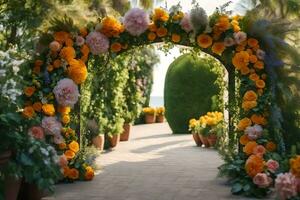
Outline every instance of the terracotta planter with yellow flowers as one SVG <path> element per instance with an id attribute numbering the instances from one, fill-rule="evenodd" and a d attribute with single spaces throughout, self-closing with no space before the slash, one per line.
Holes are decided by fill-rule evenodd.
<path id="1" fill-rule="evenodd" d="M 200 138 L 198 133 L 194 132 L 192 132 L 192 135 L 195 142 L 197 146 L 202 146 L 202 142 Z"/>
<path id="2" fill-rule="evenodd" d="M 94 137 L 92 140 L 93 145 L 98 149 L 98 150 L 103 151 L 104 147 L 104 141 L 105 143 L 104 135 L 102 134 L 99 135 Z"/>
<path id="3" fill-rule="evenodd" d="M 215 134 L 210 134 L 207 138 L 208 142 L 211 147 L 215 146 L 215 145 L 217 141 L 217 135 Z"/>
<path id="4" fill-rule="evenodd" d="M 209 142 L 208 141 L 207 137 L 206 137 L 202 134 L 198 134 L 201 141 L 203 145 L 207 148 L 211 147 L 210 146 Z"/>
<path id="5" fill-rule="evenodd" d="M 164 122 L 164 118 L 165 108 L 163 107 L 159 107 L 157 108 L 156 109 L 156 122 L 159 123 L 163 123 Z"/>
<path id="6" fill-rule="evenodd" d="M 156 117 L 156 122 L 159 123 L 163 123 L 164 121 L 164 115 L 159 115 L 157 116 Z"/>
<path id="7" fill-rule="evenodd" d="M 145 108 L 143 108 L 143 112 L 145 116 L 145 123 L 148 124 L 155 123 L 156 121 L 156 110 L 155 108 L 147 107 Z"/>

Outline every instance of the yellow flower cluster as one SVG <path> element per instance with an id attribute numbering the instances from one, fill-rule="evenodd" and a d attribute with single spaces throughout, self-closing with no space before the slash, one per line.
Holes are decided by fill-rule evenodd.
<path id="1" fill-rule="evenodd" d="M 163 107 L 157 107 L 156 110 L 156 115 L 161 116 L 162 114 L 163 116 L 165 112 L 165 108 Z"/>
<path id="2" fill-rule="evenodd" d="M 148 114 L 154 115 L 156 113 L 156 109 L 151 107 L 147 107 L 143 108 L 143 113 Z"/>
<path id="3" fill-rule="evenodd" d="M 201 126 L 203 125 L 204 126 L 209 125 L 207 126 L 212 126 L 216 125 L 221 121 L 223 120 L 223 113 L 219 112 L 215 111 L 217 112 L 209 112 L 205 115 L 200 117 L 199 121 Z"/>
<path id="4" fill-rule="evenodd" d="M 164 22 L 168 21 L 169 17 L 169 15 L 167 11 L 161 8 L 156 8 L 154 11 L 153 16 L 152 14 L 152 19 L 155 23 L 155 21 L 160 21 Z"/>
<path id="5" fill-rule="evenodd" d="M 120 33 L 124 32 L 124 27 L 118 20 L 113 17 L 110 17 L 108 16 L 103 19 L 101 24 L 102 26 L 100 32 L 107 36 L 108 37 L 117 37 L 121 34 Z"/>

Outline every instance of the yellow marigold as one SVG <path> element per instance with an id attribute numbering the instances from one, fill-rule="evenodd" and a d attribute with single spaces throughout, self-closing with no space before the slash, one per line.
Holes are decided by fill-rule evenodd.
<path id="1" fill-rule="evenodd" d="M 156 32 L 157 36 L 159 37 L 163 37 L 167 35 L 168 31 L 165 27 L 159 27 Z"/>
<path id="2" fill-rule="evenodd" d="M 261 89 L 264 88 L 265 88 L 265 82 L 263 80 L 259 79 L 260 80 L 256 80 L 255 83 L 256 87 Z"/>
<path id="3" fill-rule="evenodd" d="M 252 90 L 247 91 L 244 95 L 243 98 L 244 101 L 256 101 L 257 99 L 257 94 Z"/>
<path id="4" fill-rule="evenodd" d="M 254 154 L 253 153 L 254 148 L 258 145 L 255 141 L 251 141 L 249 142 L 244 146 L 246 147 L 243 147 L 243 152 L 248 155 Z"/>
<path id="5" fill-rule="evenodd" d="M 61 120 L 64 124 L 68 124 L 70 121 L 70 116 L 68 115 L 63 115 Z"/>
<path id="6" fill-rule="evenodd" d="M 181 36 L 177 34 L 173 33 L 172 36 L 172 38 L 171 38 L 174 43 L 176 43 L 180 42 L 181 38 Z"/>
<path id="7" fill-rule="evenodd" d="M 37 112 L 40 112 L 42 108 L 42 103 L 40 102 L 36 102 L 32 105 L 33 109 Z"/>
<path id="8" fill-rule="evenodd" d="M 228 16 L 224 15 L 222 17 L 221 15 L 217 22 L 214 26 L 214 32 L 224 32 L 230 28 L 230 22 Z"/>
<path id="9" fill-rule="evenodd" d="M 64 154 L 66 156 L 67 160 L 70 160 L 74 158 L 75 156 L 75 155 L 74 151 L 70 150 L 66 150 Z"/>
<path id="10" fill-rule="evenodd" d="M 219 55 L 223 55 L 222 54 L 225 49 L 225 46 L 223 42 L 215 42 L 212 47 L 212 52 Z"/>
<path id="11" fill-rule="evenodd" d="M 65 115 L 69 114 L 71 110 L 71 108 L 69 107 L 62 106 L 58 106 L 57 111 L 62 114 Z"/>
<path id="12" fill-rule="evenodd" d="M 298 178 L 300 178 L 300 157 L 299 155 L 294 158 L 291 158 L 290 161 L 290 169 L 292 174 L 293 174 Z"/>
<path id="13" fill-rule="evenodd" d="M 261 116 L 263 115 L 253 114 L 251 117 L 251 121 L 255 124 L 261 125 L 265 125 L 266 124 L 266 120 L 265 117 Z"/>
<path id="14" fill-rule="evenodd" d="M 241 136 L 239 140 L 240 144 L 245 145 L 249 142 L 250 142 L 250 141 L 247 135 L 245 134 Z"/>
<path id="15" fill-rule="evenodd" d="M 100 32 L 107 36 L 108 37 L 118 37 L 120 33 L 122 33 L 124 31 L 124 27 L 117 19 L 113 17 L 107 16 L 102 21 L 102 26 Z"/>
<path id="16" fill-rule="evenodd" d="M 212 44 L 212 39 L 209 35 L 205 34 L 202 34 L 198 36 L 197 39 L 197 44 L 202 48 L 207 48 L 211 46 Z"/>
<path id="17" fill-rule="evenodd" d="M 257 61 L 254 65 L 255 68 L 258 69 L 263 69 L 264 67 L 264 63 L 261 61 Z"/>
<path id="18" fill-rule="evenodd" d="M 69 33 L 62 31 L 58 32 L 55 32 L 54 35 L 54 39 L 59 42 L 62 43 L 66 41 L 70 36 Z"/>
<path id="19" fill-rule="evenodd" d="M 45 114 L 51 116 L 53 116 L 55 113 L 55 109 L 53 104 L 44 104 L 42 107 L 42 109 L 44 113 Z"/>
<path id="20" fill-rule="evenodd" d="M 53 65 L 49 65 L 48 64 L 47 69 L 48 72 L 52 72 L 54 68 Z"/>
<path id="21" fill-rule="evenodd" d="M 92 167 L 89 166 L 85 168 L 86 171 L 85 176 L 85 180 L 92 180 L 94 176 L 94 171 Z"/>
<path id="22" fill-rule="evenodd" d="M 120 43 L 116 42 L 112 44 L 111 47 L 112 52 L 116 52 L 114 53 L 121 51 L 122 47 L 122 45 Z"/>
<path id="23" fill-rule="evenodd" d="M 79 150 L 79 145 L 76 141 L 72 141 L 68 146 L 70 150 L 71 150 L 75 153 L 77 153 Z"/>
<path id="24" fill-rule="evenodd" d="M 156 34 L 153 32 L 149 32 L 151 33 L 148 33 L 147 37 L 149 41 L 154 41 L 156 38 Z"/>
<path id="25" fill-rule="evenodd" d="M 36 90 L 37 89 L 33 86 L 34 87 L 28 87 L 24 88 L 24 93 L 27 97 L 31 97 L 34 93 Z"/>
<path id="26" fill-rule="evenodd" d="M 247 127 L 252 125 L 252 123 L 250 119 L 248 118 L 244 118 L 240 120 L 237 127 L 238 127 L 238 130 L 241 131 L 245 130 Z"/>
<path id="27" fill-rule="evenodd" d="M 250 71 L 249 67 L 242 67 L 240 70 L 240 71 L 242 75 L 246 75 L 250 73 Z"/>
<path id="28" fill-rule="evenodd" d="M 242 51 L 237 53 L 236 53 L 232 59 L 232 62 L 236 69 L 240 69 L 244 67 L 247 67 L 249 63 L 249 59 L 250 57 L 248 52 L 246 51 Z"/>
<path id="29" fill-rule="evenodd" d="M 250 73 L 249 79 L 255 82 L 255 81 L 259 79 L 259 77 L 256 73 L 252 73 L 251 75 Z"/>
<path id="30" fill-rule="evenodd" d="M 242 103 L 242 107 L 245 111 L 249 111 L 251 109 L 256 107 L 257 105 L 257 101 L 245 101 Z"/>
<path id="31" fill-rule="evenodd" d="M 253 38 L 249 38 L 247 42 L 248 46 L 252 47 L 252 48 L 257 46 L 258 44 L 258 40 L 257 40 Z"/>
<path id="32" fill-rule="evenodd" d="M 61 65 L 61 60 L 57 59 L 55 60 L 54 60 L 53 64 L 54 68 L 59 68 Z"/>
<path id="33" fill-rule="evenodd" d="M 66 143 L 63 142 L 63 143 L 58 144 L 59 149 L 62 150 L 66 149 Z"/>
<path id="34" fill-rule="evenodd" d="M 77 60 L 73 59 L 73 60 L 69 62 L 70 66 L 68 68 L 68 75 L 76 84 L 80 84 L 84 82 L 86 80 L 87 76 L 87 69 L 83 61 L 81 60 Z"/>
<path id="35" fill-rule="evenodd" d="M 68 174 L 68 178 L 75 180 L 79 178 L 79 171 L 76 169 L 75 168 L 71 168 L 70 170 L 69 168 Z"/>
<path id="36" fill-rule="evenodd" d="M 64 47 L 60 52 L 60 57 L 67 61 L 68 62 L 69 62 L 76 57 L 76 53 L 74 48 L 72 47 Z"/>
<path id="37" fill-rule="evenodd" d="M 35 115 L 35 112 L 32 106 L 26 106 L 23 110 L 22 115 L 26 118 L 30 119 L 34 117 L 33 116 Z"/>
<path id="38" fill-rule="evenodd" d="M 270 152 L 271 152 L 275 151 L 277 147 L 275 143 L 270 141 L 266 143 L 265 148 Z"/>
<path id="39" fill-rule="evenodd" d="M 160 8 L 156 8 L 155 10 L 154 8 L 154 12 L 152 16 L 152 20 L 155 21 L 160 21 L 164 22 L 168 21 L 169 18 L 169 14 L 164 9 Z"/>
<path id="40" fill-rule="evenodd" d="M 263 172 L 264 168 L 264 160 L 259 156 L 255 155 L 251 155 L 247 160 L 245 164 L 245 169 L 247 173 L 250 177 L 253 177 L 259 173 Z"/>

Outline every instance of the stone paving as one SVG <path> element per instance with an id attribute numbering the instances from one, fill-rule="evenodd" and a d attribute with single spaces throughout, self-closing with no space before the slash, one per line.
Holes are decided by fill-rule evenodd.
<path id="1" fill-rule="evenodd" d="M 218 200 L 245 199 L 230 195 L 230 187 L 226 186 L 226 181 L 217 177 L 218 172 L 217 167 L 223 163 L 215 150 L 198 147 L 196 147 L 191 135 L 172 135 L 169 127 L 167 123 L 162 124 L 142 125 L 132 127 L 130 141 L 126 142 L 121 142 L 115 150 L 102 153 L 97 162 L 102 168 L 91 182 L 78 182 L 71 184 L 61 184 L 57 185 L 55 196 L 44 199 L 71 200 L 205 200 Z"/>

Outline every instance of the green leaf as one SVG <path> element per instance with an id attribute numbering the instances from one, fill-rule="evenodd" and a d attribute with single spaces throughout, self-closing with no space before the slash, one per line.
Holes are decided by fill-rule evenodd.
<path id="1" fill-rule="evenodd" d="M 235 183 L 232 187 L 231 192 L 234 194 L 236 194 L 242 191 L 243 187 L 240 183 Z"/>

